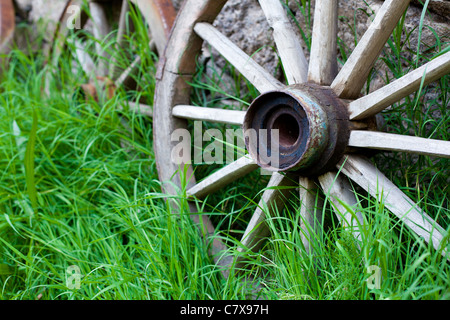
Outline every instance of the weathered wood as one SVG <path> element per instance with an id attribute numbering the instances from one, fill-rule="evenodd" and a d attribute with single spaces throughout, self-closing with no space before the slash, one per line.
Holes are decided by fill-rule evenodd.
<path id="1" fill-rule="evenodd" d="M 193 30 L 195 23 L 199 21 L 206 22 L 212 22 L 222 8 L 226 1 L 222 0 L 199 0 L 184 2 L 183 7 L 176 19 L 172 30 L 172 34 L 165 51 L 169 53 L 161 57 L 159 64 L 159 70 L 156 75 L 157 82 L 155 92 L 153 130 L 154 136 L 153 143 L 159 179 L 161 182 L 163 191 L 168 194 L 176 195 L 178 192 L 177 187 L 182 186 L 179 171 L 180 167 L 171 161 L 171 155 L 174 144 L 171 140 L 171 134 L 177 129 L 187 128 L 186 120 L 171 116 L 173 106 L 181 104 L 189 104 L 190 98 L 190 88 L 188 84 L 192 79 L 192 75 L 195 71 L 196 63 L 196 58 L 200 52 L 202 44 L 201 38 L 197 36 Z M 224 268 L 223 273 L 226 277 L 229 270 L 229 261 L 234 258 L 221 256 L 221 252 L 226 252 L 226 247 L 214 234 L 214 228 L 207 216 L 202 215 L 201 219 L 210 227 L 208 233 L 203 233 L 205 241 L 212 244 L 209 251 L 217 265 Z M 187 180 L 187 190 L 197 183 L 191 166 L 187 165 L 180 168 L 186 170 Z M 194 221 L 199 218 L 196 207 L 191 204 L 190 209 Z"/>
<path id="2" fill-rule="evenodd" d="M 117 33 L 116 42 L 119 48 L 121 48 L 123 44 L 125 33 L 126 35 L 127 21 L 128 15 L 130 11 L 130 6 L 128 1 L 122 1 L 122 5 L 118 24 L 118 28 Z"/>
<path id="3" fill-rule="evenodd" d="M 171 40 L 167 44 L 166 52 L 170 52 L 170 54 L 165 54 L 159 64 L 161 68 L 161 73 L 157 73 L 157 79 L 162 78 L 162 71 L 175 73 L 186 76 L 191 75 L 196 71 L 197 63 L 196 58 L 202 48 L 203 40 L 192 30 L 197 22 L 203 22 L 212 23 L 223 7 L 227 0 L 201 0 L 199 1 L 184 1 L 183 8 L 179 11 L 172 30 Z"/>
<path id="4" fill-rule="evenodd" d="M 200 37 L 206 41 L 213 47 L 227 60 L 251 83 L 255 86 L 258 91 L 263 92 L 279 89 L 284 85 L 277 80 L 268 72 L 232 42 L 209 23 L 197 23 L 194 28 L 194 30 Z"/>
<path id="5" fill-rule="evenodd" d="M 226 278 L 227 278 L 231 270 L 232 265 L 234 260 L 234 256 L 229 253 L 229 248 L 220 238 L 217 234 L 213 224 L 207 215 L 195 214 L 197 210 L 194 203 L 190 203 L 189 206 L 192 213 L 191 218 L 194 223 L 198 228 L 202 237 L 207 243 L 209 249 L 209 253 L 224 276 Z"/>
<path id="6" fill-rule="evenodd" d="M 137 73 L 139 72 L 139 68 L 141 63 L 141 57 L 137 56 L 129 66 L 119 75 L 115 81 L 115 85 L 118 87 L 123 85 L 128 86 L 126 85 L 132 81 L 133 81 L 133 76 Z M 110 70 L 111 72 L 111 67 Z"/>
<path id="7" fill-rule="evenodd" d="M 312 254 L 313 248 L 311 245 L 311 240 L 320 238 L 322 227 L 322 212 L 321 203 L 318 203 L 319 199 L 317 197 L 317 187 L 312 179 L 305 177 L 299 177 L 300 214 L 300 219 L 299 226 L 300 224 L 302 242 L 307 252 Z"/>
<path id="8" fill-rule="evenodd" d="M 337 38 L 338 16 L 338 0 L 317 0 L 316 2 L 314 14 L 314 22 L 312 34 L 312 38 L 310 60 L 308 74 L 308 81 L 323 85 L 330 85 L 336 76 L 338 71 L 337 60 Z"/>
<path id="9" fill-rule="evenodd" d="M 292 181 L 286 176 L 280 173 L 274 172 L 265 190 L 262 195 L 257 208 L 253 214 L 241 239 L 241 247 L 237 249 L 241 252 L 248 249 L 254 251 L 258 250 L 261 244 L 261 240 L 269 234 L 269 230 L 265 220 L 270 217 L 272 212 L 283 209 L 286 194 L 292 191 L 282 187 L 292 185 Z"/>
<path id="10" fill-rule="evenodd" d="M 187 191 L 187 195 L 195 197 L 202 198 L 226 186 L 236 180 L 254 171 L 258 168 L 258 165 L 252 160 L 250 156 L 246 155 L 220 169 L 207 177 L 189 189 Z"/>
<path id="11" fill-rule="evenodd" d="M 132 3 L 136 4 L 149 26 L 151 37 L 155 42 L 158 54 L 162 56 L 176 17 L 176 13 L 171 0 L 131 0 Z"/>
<path id="12" fill-rule="evenodd" d="M 396 134 L 368 131 L 351 131 L 350 133 L 349 146 L 376 149 L 390 151 L 397 151 L 420 154 L 441 157 L 450 158 L 450 141 L 447 141 L 417 137 Z"/>
<path id="13" fill-rule="evenodd" d="M 72 1 L 67 1 L 65 6 L 61 12 L 60 15 L 57 26 L 54 32 L 50 41 L 51 45 L 46 48 L 44 54 L 46 58 L 48 63 L 52 66 L 56 66 L 60 56 L 62 52 L 66 46 L 66 40 L 70 30 L 68 27 L 68 19 L 72 19 L 74 21 L 81 20 L 80 27 L 84 26 L 87 19 L 87 15 L 81 10 L 74 12 L 76 13 L 71 14 L 68 10 L 71 6 L 81 8 L 83 1 L 81 0 L 70 0 Z"/>
<path id="14" fill-rule="evenodd" d="M 196 69 L 196 64 L 204 39 L 214 47 L 252 83 L 262 92 L 284 87 L 227 38 L 221 34 L 211 25 L 226 1 L 222 0 L 191 0 L 185 1 L 176 21 L 171 38 L 166 49 L 166 54 L 161 57 L 158 72 L 156 76 L 157 82 L 155 95 L 153 128 L 155 156 L 160 180 L 165 193 L 175 195 L 181 190 L 187 190 L 187 194 L 201 198 L 225 186 L 234 179 L 242 176 L 258 167 L 253 163 L 247 163 L 242 158 L 212 174 L 200 183 L 196 183 L 193 167 L 189 163 L 178 165 L 171 162 L 171 153 L 174 146 L 171 136 L 175 129 L 187 129 L 187 119 L 196 119 L 204 121 L 217 120 L 216 115 L 212 115 L 208 112 L 189 105 L 191 90 L 189 84 Z M 334 171 L 319 177 L 320 184 L 330 196 L 330 200 L 340 220 L 360 240 L 363 235 L 364 220 L 357 207 L 358 203 L 347 177 L 337 176 Z M 268 188 L 264 190 L 259 206 L 255 211 L 244 233 L 239 251 L 256 250 L 262 237 L 268 233 L 266 220 L 273 211 L 284 207 L 283 194 L 287 189 Z M 370 30 L 354 57 L 355 61 L 344 67 L 351 82 L 356 83 L 359 89 L 343 81 L 343 93 L 347 90 L 359 93 L 365 79 L 361 82 L 355 78 L 365 78 L 358 73 L 370 70 L 371 66 L 367 66 L 366 53 L 370 59 L 376 59 L 378 53 L 371 52 L 382 48 L 385 42 L 381 38 L 390 36 L 386 30 Z M 216 237 L 213 225 L 206 216 L 196 214 L 195 201 L 190 201 L 190 207 L 193 219 L 202 220 L 208 231 L 204 232 L 206 241 L 214 240 L 210 250 L 219 255 L 227 250 L 226 246 Z M 393 27 L 397 21 L 391 15 L 400 16 L 403 12 L 397 7 L 405 5 L 405 1 L 388 1 L 386 7 L 377 16 L 381 22 L 382 28 Z M 304 188 L 299 197 L 303 200 L 300 210 L 305 222 L 312 217 L 313 196 Z M 278 173 L 274 173 L 268 186 L 283 186 L 287 178 Z M 215 258 L 218 265 L 228 268 L 233 257 L 226 256 L 222 260 Z M 279 6 L 275 2 L 261 1 L 267 5 L 265 12 L 272 6 Z M 265 14 L 269 20 L 280 13 L 275 11 Z M 298 181 L 310 190 L 310 180 Z M 345 93 L 341 97 L 356 96 Z M 353 70 L 352 63 L 358 70 Z M 305 231 L 304 236 L 310 236 Z M 271 25 L 277 24 L 272 20 Z M 227 118 L 222 114 L 221 119 Z"/>
<path id="15" fill-rule="evenodd" d="M 128 1 L 123 1 L 122 3 L 118 26 L 117 34 L 116 39 L 116 44 L 115 46 L 116 50 L 111 58 L 111 62 L 109 68 L 109 76 L 111 79 L 115 79 L 116 73 L 116 61 L 117 61 L 116 57 L 123 48 L 124 40 L 126 32 L 128 14 L 130 10 L 130 6 Z"/>
<path id="16" fill-rule="evenodd" d="M 152 107 L 144 104 L 128 101 L 127 103 L 130 111 L 150 117 L 153 117 L 153 112 Z M 122 105 L 118 105 L 117 109 L 121 111 L 125 109 L 124 108 Z"/>
<path id="17" fill-rule="evenodd" d="M 140 65 L 142 60 L 140 56 L 136 56 L 131 64 L 124 70 L 123 70 L 121 74 L 116 77 L 115 84 L 117 87 L 122 86 L 129 87 L 133 85 L 135 86 L 135 81 L 134 77 L 139 74 L 140 70 Z M 156 44 L 154 40 L 151 40 L 149 46 L 152 51 L 156 51 Z"/>
<path id="18" fill-rule="evenodd" d="M 82 42 L 78 39 L 67 39 L 67 44 L 71 46 L 75 49 L 75 56 L 78 61 L 79 64 L 82 69 L 91 79 L 95 78 L 94 71 L 96 69 L 96 65 L 86 49 L 84 43 Z"/>
<path id="19" fill-rule="evenodd" d="M 246 113 L 245 111 L 234 110 L 213 108 L 202 107 L 187 105 L 176 105 L 172 110 L 172 115 L 179 118 L 194 120 L 207 121 L 218 123 L 223 123 L 235 125 L 242 125 L 244 117 Z"/>
<path id="20" fill-rule="evenodd" d="M 7 51 L 13 39 L 15 27 L 15 13 L 13 4 L 11 0 L 2 0 L 0 3 L 0 53 L 5 53 L 6 49 Z"/>
<path id="21" fill-rule="evenodd" d="M 142 14 L 149 26 L 152 39 L 152 43 L 158 51 L 162 54 L 172 27 L 176 14 L 172 4 L 170 0 L 130 0 Z M 97 39 L 96 49 L 99 54 L 100 69 L 96 71 L 96 76 L 101 76 L 109 73 L 111 77 L 115 79 L 115 72 L 114 59 L 109 59 L 106 51 L 102 49 L 101 43 L 111 30 L 111 26 L 104 9 L 110 4 L 111 0 L 103 0 L 101 1 L 89 1 L 89 5 L 92 18 L 94 22 L 94 35 Z M 53 37 L 52 44 L 46 54 L 47 57 L 51 58 L 51 64 L 55 66 L 62 51 L 65 47 L 69 29 L 67 25 L 68 16 L 72 19 L 80 19 L 67 13 L 68 8 L 73 5 L 81 7 L 83 0 L 68 1 L 61 15 L 58 26 Z M 125 22 L 126 15 L 129 10 L 128 1 L 123 1 L 119 23 L 119 28 L 117 38 L 117 42 L 120 46 L 123 42 L 125 30 Z M 131 68 L 127 68 L 121 75 L 123 82 L 127 80 L 125 72 L 131 75 Z M 81 16 L 82 20 L 81 27 L 85 24 L 87 16 L 81 11 Z"/>
<path id="22" fill-rule="evenodd" d="M 96 55 L 97 60 L 96 75 L 99 76 L 106 76 L 108 73 L 108 66 L 109 56 L 107 52 L 103 47 L 106 39 L 111 30 L 111 26 L 106 14 L 106 4 L 101 3 L 97 2 L 90 2 L 89 6 L 91 17 L 94 23 L 93 32 L 94 36 L 97 40 L 95 44 L 97 57 Z"/>
<path id="23" fill-rule="evenodd" d="M 358 97 L 366 81 L 370 71 L 392 32 L 404 12 L 408 6 L 410 0 L 386 0 L 377 13 L 375 18 L 334 80 L 331 85 L 336 94 L 341 98 L 350 99 L 354 99 Z"/>
<path id="24" fill-rule="evenodd" d="M 362 239 L 360 228 L 364 225 L 364 221 L 362 215 L 357 209 L 358 202 L 356 198 L 353 190 L 349 182 L 346 178 L 339 175 L 335 172 L 328 172 L 318 177 L 318 178 L 323 190 L 330 200 L 336 215 L 340 222 L 344 227 L 346 229 L 350 231 L 356 240 L 361 241 Z M 354 209 L 349 211 L 347 207 Z"/>
<path id="25" fill-rule="evenodd" d="M 289 84 L 305 83 L 307 80 L 308 63 L 303 52 L 300 40 L 286 14 L 286 12 L 279 0 L 258 0 L 270 26 L 273 30 L 273 38 L 278 50 L 279 55 Z"/>
<path id="26" fill-rule="evenodd" d="M 360 156 L 352 155 L 347 155 L 338 165 L 343 173 L 360 186 L 380 202 L 381 202 L 395 215 L 409 227 L 418 235 L 424 238 L 426 242 L 431 242 L 436 250 L 442 249 L 440 247 L 446 233 L 444 229 L 440 226 L 430 217 L 412 200 L 408 197 L 376 168 L 370 161 Z M 443 254 L 448 254 L 448 249 L 444 249 Z"/>
<path id="27" fill-rule="evenodd" d="M 438 79 L 446 74 L 450 73 L 450 52 L 447 52 L 404 76 L 381 88 L 369 94 L 350 103 L 349 104 L 348 108 L 350 115 L 350 119 L 357 120 L 374 115 L 396 102 L 419 89 L 423 80 L 423 85 L 426 85 Z"/>
<path id="28" fill-rule="evenodd" d="M 186 171 L 187 190 L 196 185 L 196 180 L 191 166 L 187 164 L 183 165 L 178 165 L 170 161 L 172 149 L 175 145 L 171 140 L 171 135 L 176 129 L 187 128 L 186 120 L 172 117 L 171 113 L 172 105 L 179 104 L 185 104 L 189 102 L 189 97 L 188 82 L 191 78 L 167 70 L 163 74 L 163 82 L 157 85 L 154 104 L 155 109 L 154 112 L 153 129 L 154 135 L 153 143 L 159 178 L 163 192 L 169 195 L 174 195 L 178 194 L 181 183 L 181 175 Z M 199 224 L 201 233 L 204 237 L 205 242 L 211 243 L 209 253 L 213 257 L 216 264 L 224 270 L 222 272 L 226 278 L 230 270 L 229 265 L 233 258 L 222 254 L 226 251 L 226 246 L 216 237 L 214 228 L 208 216 L 196 214 L 197 208 L 192 204 L 190 207 L 191 217 L 193 221 Z"/>

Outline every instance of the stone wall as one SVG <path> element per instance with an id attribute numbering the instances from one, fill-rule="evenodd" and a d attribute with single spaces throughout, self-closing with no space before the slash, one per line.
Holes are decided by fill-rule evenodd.
<path id="1" fill-rule="evenodd" d="M 253 55 L 254 59 L 270 71 L 275 72 L 278 59 L 274 51 L 271 31 L 257 0 L 229 0 L 216 21 L 215 26 L 236 43 L 248 54 Z M 346 52 L 350 53 L 355 46 L 355 42 L 361 38 L 371 22 L 370 14 L 374 14 L 381 6 L 384 1 L 378 0 L 363 1 L 359 0 L 339 0 L 339 11 L 338 36 L 341 40 Z M 443 1 L 431 1 L 434 5 L 428 7 L 433 9 L 425 16 L 421 39 L 421 53 L 436 45 L 435 31 L 441 42 L 449 42 L 449 21 L 441 15 L 443 11 L 438 10 L 437 4 Z M 406 33 L 410 34 L 402 52 L 403 56 L 408 59 L 413 59 L 413 53 L 417 51 L 420 18 L 422 13 L 422 6 L 413 1 L 407 11 L 402 39 L 406 42 Z M 298 2 L 289 0 L 289 8 L 300 26 L 312 26 L 315 1 L 311 0 L 311 9 L 301 7 Z M 384 83 L 380 78 L 376 78 L 371 85 L 371 90 L 375 90 Z M 216 58 L 219 68 L 224 65 L 220 58 Z M 303 44 L 305 55 L 310 56 L 305 43 Z M 450 2 L 445 0 L 445 8 L 450 7 Z M 386 67 L 379 62 L 379 69 Z M 303 28 L 304 32 L 308 33 L 308 28 Z M 389 72 L 388 69 L 381 72 Z"/>

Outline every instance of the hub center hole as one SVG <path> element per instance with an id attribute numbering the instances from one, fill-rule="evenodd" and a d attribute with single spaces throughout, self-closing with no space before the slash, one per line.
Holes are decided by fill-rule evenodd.
<path id="1" fill-rule="evenodd" d="M 279 130 L 279 140 L 280 146 L 285 147 L 283 148 L 288 148 L 292 146 L 296 143 L 300 136 L 301 132 L 300 124 L 295 117 L 289 114 L 280 114 L 274 121 L 271 129 L 275 129 Z"/>

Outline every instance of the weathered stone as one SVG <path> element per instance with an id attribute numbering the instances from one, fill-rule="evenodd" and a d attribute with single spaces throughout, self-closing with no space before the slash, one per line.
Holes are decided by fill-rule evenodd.
<path id="1" fill-rule="evenodd" d="M 428 7 L 429 11 L 444 18 L 446 20 L 448 20 L 450 16 L 450 1 L 448 0 L 430 0 Z M 420 0 L 411 0 L 411 4 L 419 7 L 423 7 L 423 3 L 425 3 L 426 2 L 422 0 L 422 4 Z"/>

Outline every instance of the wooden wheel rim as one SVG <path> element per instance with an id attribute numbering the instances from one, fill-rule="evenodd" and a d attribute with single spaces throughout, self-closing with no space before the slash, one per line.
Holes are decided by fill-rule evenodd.
<path id="1" fill-rule="evenodd" d="M 314 25 L 312 51 L 321 49 L 321 55 L 311 55 L 313 61 L 305 65 L 303 52 L 298 51 L 299 43 L 292 40 L 280 55 L 284 64 L 289 65 L 287 78 L 289 85 L 307 81 L 329 87 L 342 99 L 351 101 L 346 104 L 350 120 L 358 120 L 370 117 L 407 95 L 419 89 L 420 83 L 429 83 L 450 72 L 450 53 L 445 54 L 375 92 L 360 98 L 358 96 L 367 75 L 399 19 L 410 1 L 385 1 L 374 21 L 339 73 L 336 64 L 337 1 L 318 1 L 322 9 L 315 12 L 315 21 L 321 22 Z M 179 173 L 180 165 L 171 162 L 171 151 L 175 144 L 171 139 L 171 132 L 188 127 L 186 119 L 208 120 L 235 123 L 231 120 L 217 120 L 221 116 L 225 117 L 227 112 L 205 116 L 200 107 L 189 106 L 190 89 L 188 84 L 195 70 L 195 58 L 200 51 L 203 39 L 207 40 L 262 93 L 272 90 L 284 89 L 284 85 L 273 79 L 249 58 L 233 47 L 211 25 L 226 1 L 211 0 L 193 1 L 187 0 L 177 18 L 157 76 L 158 80 L 155 93 L 154 140 L 155 154 L 159 177 L 167 194 L 176 194 L 181 184 Z M 411 229 L 444 254 L 448 253 L 445 243 L 441 243 L 445 235 L 444 230 L 366 159 L 358 155 L 347 155 L 339 159 L 337 167 L 317 177 L 322 189 L 329 195 L 335 209 L 345 213 L 340 219 L 343 224 L 352 227 L 355 238 L 361 239 L 359 228 L 364 222 L 360 213 L 349 214 L 336 197 L 351 205 L 357 202 L 349 184 L 342 176 L 342 173 L 378 199 L 376 189 L 382 187 L 385 191 L 384 201 L 387 207 Z M 445 157 L 450 157 L 450 142 L 402 136 L 407 143 L 393 143 L 386 146 L 388 140 L 401 138 L 379 132 L 352 130 L 349 134 L 349 145 L 361 147 L 410 152 Z M 223 176 L 206 177 L 205 181 L 197 183 L 190 163 L 180 170 L 188 175 L 186 188 L 189 195 L 200 197 L 215 191 L 238 177 L 256 169 L 256 165 L 247 156 L 222 169 Z M 293 34 L 287 26 L 284 30 L 286 19 L 281 14 L 279 1 L 261 1 L 260 4 L 274 32 L 275 41 L 281 51 L 281 42 Z M 301 208 L 301 214 L 307 222 L 315 220 L 310 211 L 313 201 L 305 190 L 315 187 L 309 178 L 300 176 L 299 181 L 301 202 L 307 205 Z M 247 237 L 250 229 L 255 234 L 264 233 L 260 226 L 265 214 L 258 208 L 250 221 L 241 243 L 243 247 L 256 248 L 255 237 Z M 219 255 L 227 247 L 214 237 L 211 254 L 215 256 L 215 263 L 228 267 L 232 257 Z M 214 234 L 214 227 L 208 217 L 193 215 L 195 222 L 202 221 L 207 231 L 207 235 Z M 280 173 L 274 173 L 268 186 L 279 186 L 288 182 Z M 275 203 L 278 197 L 272 189 L 263 194 L 261 202 Z M 430 148 L 414 147 L 415 142 L 429 144 Z M 384 146 L 376 145 L 376 139 L 382 139 Z M 228 56 L 225 48 L 232 48 Z M 336 174 L 337 169 L 341 169 L 341 175 Z"/>

